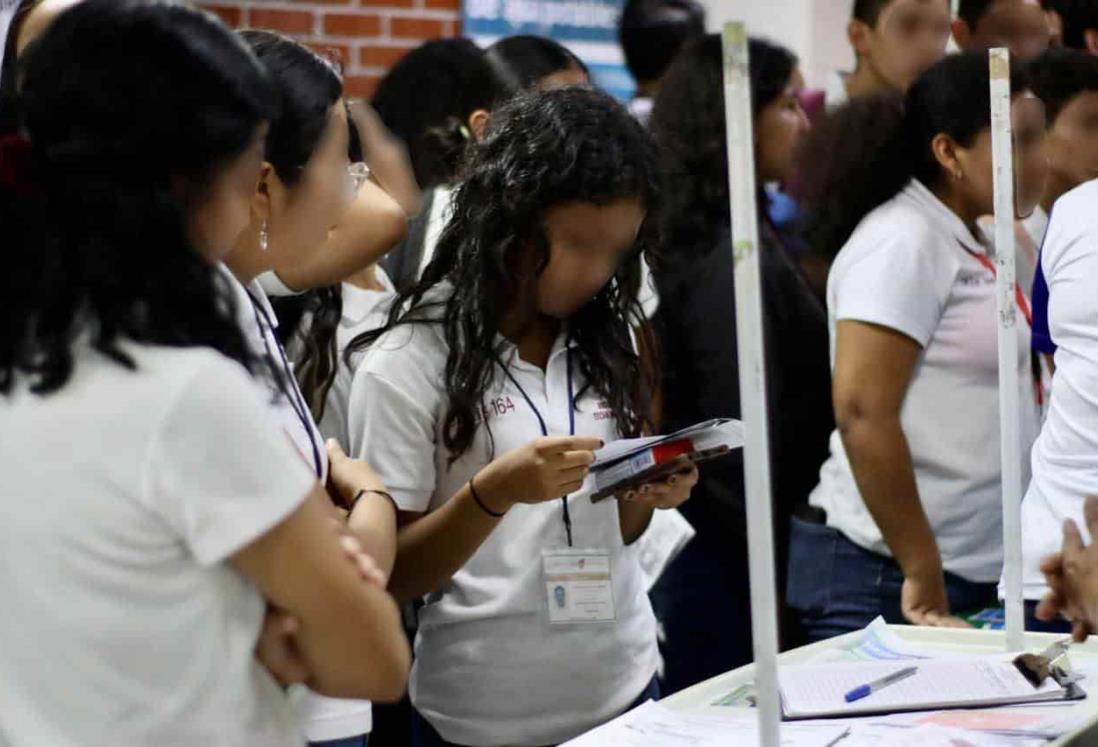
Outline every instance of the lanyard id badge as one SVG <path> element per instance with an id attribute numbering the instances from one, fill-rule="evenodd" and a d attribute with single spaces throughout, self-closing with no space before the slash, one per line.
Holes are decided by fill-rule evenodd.
<path id="1" fill-rule="evenodd" d="M 543 575 L 545 584 L 549 623 L 554 624 L 614 623 L 616 619 L 610 557 L 608 550 L 564 549 L 547 550 L 543 552 Z"/>

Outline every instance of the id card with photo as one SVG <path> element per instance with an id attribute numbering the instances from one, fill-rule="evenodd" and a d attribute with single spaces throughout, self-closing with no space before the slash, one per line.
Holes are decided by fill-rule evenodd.
<path id="1" fill-rule="evenodd" d="M 616 620 L 609 551 L 591 550 L 562 549 L 543 552 L 543 570 L 547 599 L 548 619 L 551 624 L 610 623 Z"/>

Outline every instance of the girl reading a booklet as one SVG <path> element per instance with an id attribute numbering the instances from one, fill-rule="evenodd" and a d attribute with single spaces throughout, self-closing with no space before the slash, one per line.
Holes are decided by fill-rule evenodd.
<path id="1" fill-rule="evenodd" d="M 658 201 L 656 155 L 650 137 L 625 109 L 601 92 L 572 88 L 519 97 L 497 113 L 483 140 L 472 147 L 454 203 L 453 217 L 420 284 L 397 298 L 386 329 L 360 337 L 350 348 L 366 349 L 353 380 L 348 418 L 352 453 L 377 464 L 402 513 L 397 554 L 390 589 L 405 600 L 424 596 L 411 687 L 416 745 L 558 744 L 624 712 L 631 704 L 655 694 L 656 628 L 634 546 L 657 510 L 685 503 L 698 476 L 692 468 L 596 505 L 582 488 L 595 452 L 603 443 L 648 432 L 652 386 L 641 371 L 631 329 L 642 325 L 637 298 L 641 251 L 649 238 L 648 216 Z"/>

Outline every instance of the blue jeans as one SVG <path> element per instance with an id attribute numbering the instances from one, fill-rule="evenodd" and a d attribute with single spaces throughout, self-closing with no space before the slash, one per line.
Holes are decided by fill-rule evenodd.
<path id="1" fill-rule="evenodd" d="M 430 723 L 413 707 L 412 712 L 412 747 L 464 747 L 455 743 L 448 742 L 442 738 Z M 658 700 L 660 696 L 660 689 L 657 679 L 653 678 L 641 694 L 625 711 L 631 710 L 649 700 Z"/>
<path id="2" fill-rule="evenodd" d="M 863 628 L 879 615 L 889 623 L 901 624 L 906 622 L 901 610 L 901 592 L 904 576 L 896 560 L 863 549 L 832 528 L 794 518 L 792 522 L 787 595 L 787 602 L 797 613 L 810 641 L 822 640 Z M 955 612 L 976 610 L 997 605 L 997 583 L 974 583 L 946 571 L 945 583 L 950 609 Z"/>
<path id="3" fill-rule="evenodd" d="M 746 556 L 741 547 L 731 547 L 729 543 L 700 532 L 665 571 L 650 594 L 654 610 L 663 632 L 660 648 L 664 663 L 661 690 L 668 695 L 748 663 L 753 659 L 748 574 Z"/>
<path id="4" fill-rule="evenodd" d="M 316 742 L 310 742 L 308 747 L 368 747 L 369 739 L 369 734 L 359 736 L 343 738 L 332 740 Z"/>

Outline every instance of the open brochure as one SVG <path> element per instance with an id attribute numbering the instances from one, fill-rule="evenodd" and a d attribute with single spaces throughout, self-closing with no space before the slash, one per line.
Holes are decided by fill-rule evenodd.
<path id="1" fill-rule="evenodd" d="M 595 502 L 648 482 L 652 482 L 691 463 L 696 464 L 724 455 L 734 449 L 742 447 L 744 442 L 743 426 L 740 421 L 729 419 L 713 419 L 668 435 L 615 441 L 596 452 L 596 460 L 591 467 L 595 488 L 591 497 Z"/>

